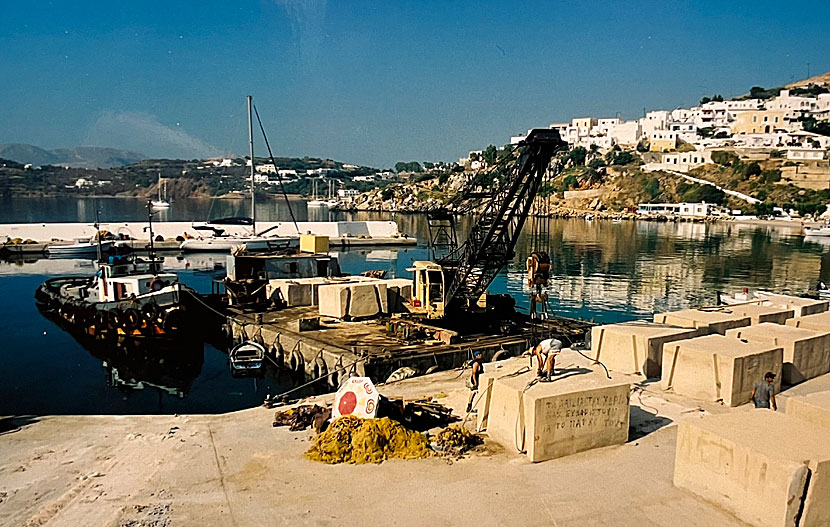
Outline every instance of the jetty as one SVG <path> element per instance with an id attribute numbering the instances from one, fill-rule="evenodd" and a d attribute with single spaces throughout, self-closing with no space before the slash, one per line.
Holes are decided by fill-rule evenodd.
<path id="1" fill-rule="evenodd" d="M 403 247 L 418 245 L 415 238 L 399 231 L 397 223 L 390 221 L 296 222 L 268 222 L 258 221 L 257 232 L 262 236 L 278 238 L 297 238 L 304 233 L 328 237 L 331 248 L 368 247 L 386 246 Z M 67 223 L 30 223 L 0 224 L 0 254 L 14 255 L 43 254 L 50 245 L 68 244 L 78 239 L 92 239 L 97 231 L 92 223 L 71 222 Z M 182 240 L 203 237 L 205 232 L 196 228 L 192 222 L 153 222 L 152 230 L 155 238 L 155 251 L 179 251 Z M 99 230 L 110 234 L 135 250 L 144 250 L 149 242 L 149 222 L 101 222 Z M 222 228 L 225 234 L 233 236 L 250 236 L 254 234 L 250 225 L 223 225 L 216 225 Z"/>

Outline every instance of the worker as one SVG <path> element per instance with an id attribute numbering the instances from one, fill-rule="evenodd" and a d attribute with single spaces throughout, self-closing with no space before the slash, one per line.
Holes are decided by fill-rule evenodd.
<path id="1" fill-rule="evenodd" d="M 532 355 L 536 356 L 538 362 L 537 373 L 538 377 L 550 380 L 554 373 L 555 356 L 560 353 L 563 345 L 561 341 L 553 338 L 549 338 L 542 341 L 531 350 Z"/>
<path id="2" fill-rule="evenodd" d="M 474 353 L 474 359 L 472 364 L 471 375 L 467 385 L 470 389 L 470 394 L 466 411 L 468 413 L 472 411 L 473 403 L 479 387 L 479 378 L 484 369 L 483 364 L 482 354 L 481 350 L 476 350 Z"/>
<path id="3" fill-rule="evenodd" d="M 757 382 L 754 387 L 751 396 L 752 399 L 756 408 L 764 408 L 769 409 L 771 405 L 773 410 L 777 411 L 777 406 L 774 391 L 774 380 L 776 376 L 774 372 L 766 372 L 764 376 L 764 380 Z"/>

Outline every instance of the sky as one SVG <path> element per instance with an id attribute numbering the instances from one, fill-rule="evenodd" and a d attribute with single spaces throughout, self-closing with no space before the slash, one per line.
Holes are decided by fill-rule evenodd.
<path id="1" fill-rule="evenodd" d="M 0 4 L 0 143 L 30 143 L 46 148 L 97 146 L 130 149 L 151 157 L 202 158 L 248 152 L 246 96 L 252 95 L 276 156 L 312 156 L 383 168 L 400 161 L 451 161 L 490 144 L 503 145 L 516 133 L 581 116 L 639 118 L 645 110 L 690 107 L 705 95 L 737 96 L 756 86 L 777 86 L 830 70 L 830 2 L 620 1 L 564 2 L 478 1 L 176 0 L 84 1 L 3 0 Z M 261 139 L 256 140 L 257 155 L 266 153 Z"/>

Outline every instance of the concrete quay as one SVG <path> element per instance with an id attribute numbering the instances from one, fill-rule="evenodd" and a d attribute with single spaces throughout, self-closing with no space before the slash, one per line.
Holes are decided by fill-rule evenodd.
<path id="1" fill-rule="evenodd" d="M 702 415 L 742 411 L 672 396 L 646 384 L 631 395 L 630 437 L 625 444 L 601 448 L 541 463 L 532 463 L 524 456 L 487 439 L 479 451 L 451 463 L 442 458 L 406 461 L 394 460 L 378 465 L 322 465 L 303 458 L 312 434 L 271 427 L 273 410 L 258 408 L 221 415 L 135 416 L 21 416 L 1 421 L 0 449 L 0 525 L 72 526 L 93 524 L 108 527 L 131 525 L 221 526 L 246 525 L 363 525 L 377 521 L 384 524 L 481 526 L 490 525 L 560 526 L 613 525 L 623 527 L 692 526 L 748 527 L 730 512 L 672 484 L 677 422 Z M 409 400 L 433 395 L 463 417 L 468 393 L 457 370 L 406 380 L 380 387 L 382 394 Z M 486 372 L 506 374 L 527 365 L 527 358 L 485 364 Z M 305 401 L 319 404 L 332 401 L 330 394 Z"/>
<path id="2" fill-rule="evenodd" d="M 413 246 L 417 244 L 416 239 L 398 231 L 396 221 L 341 221 L 337 222 L 298 222 L 296 228 L 293 222 L 257 222 L 257 232 L 268 237 L 298 238 L 301 234 L 310 233 L 329 237 L 330 248 L 339 248 L 378 246 Z M 89 239 L 95 235 L 94 225 L 85 223 L 41 223 L 33 224 L 24 223 L 20 224 L 0 224 L 0 251 L 12 254 L 31 254 L 44 253 L 47 246 L 54 243 L 70 243 L 76 239 Z M 157 244 L 157 250 L 179 250 L 179 243 L 175 242 L 176 238 L 197 238 L 205 236 L 205 232 L 195 229 L 192 222 L 153 222 L 154 236 L 160 236 L 166 240 Z M 100 230 L 129 237 L 135 249 L 145 249 L 149 241 L 148 222 L 110 222 L 100 224 Z M 252 235 L 251 227 L 244 225 L 216 225 L 230 235 Z M 35 240 L 35 244 L 8 243 L 15 239 L 24 240 Z"/>

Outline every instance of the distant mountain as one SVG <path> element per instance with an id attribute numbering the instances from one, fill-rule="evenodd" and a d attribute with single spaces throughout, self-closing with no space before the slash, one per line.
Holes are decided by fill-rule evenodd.
<path id="1" fill-rule="evenodd" d="M 43 165 L 54 164 L 59 161 L 59 157 L 53 153 L 33 145 L 27 144 L 0 144 L 0 158 L 11 160 L 20 163 L 30 163 L 34 165 Z"/>
<path id="2" fill-rule="evenodd" d="M 57 149 L 50 151 L 60 158 L 59 164 L 67 165 L 77 168 L 106 168 L 129 165 L 136 163 L 146 158 L 146 156 L 135 152 L 110 148 L 96 147 L 77 147 L 73 148 L 65 148 Z"/>
<path id="3" fill-rule="evenodd" d="M 63 148 L 51 150 L 46 150 L 30 144 L 0 144 L 0 157 L 20 163 L 30 163 L 34 165 L 61 165 L 76 168 L 108 168 L 129 165 L 147 158 L 143 155 L 135 152 L 110 148 L 96 147 L 85 147 Z"/>

